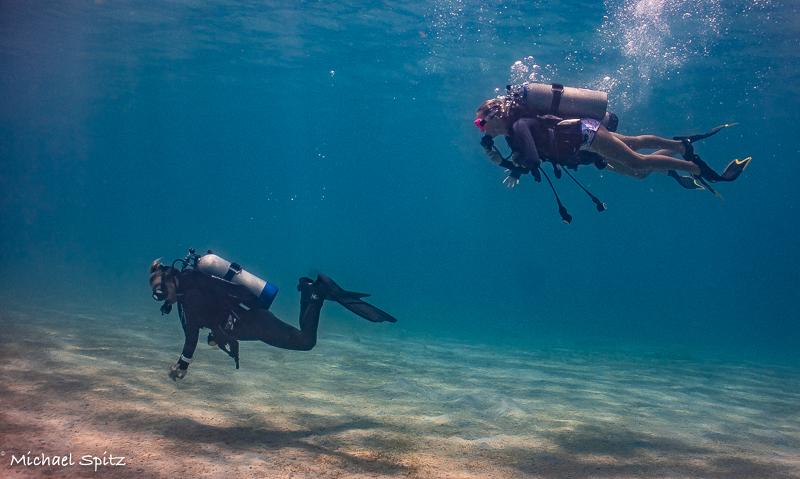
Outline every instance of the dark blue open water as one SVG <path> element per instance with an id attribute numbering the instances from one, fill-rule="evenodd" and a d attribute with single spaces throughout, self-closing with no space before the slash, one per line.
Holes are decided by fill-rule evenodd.
<path id="1" fill-rule="evenodd" d="M 281 317 L 295 318 L 298 300 L 294 287 L 297 277 L 323 271 L 347 287 L 371 292 L 375 303 L 401 319 L 395 327 L 416 334 L 519 345 L 546 344 L 551 339 L 591 343 L 669 345 L 728 358 L 798 359 L 800 282 L 797 113 L 800 109 L 800 12 L 790 1 L 470 1 L 258 1 L 41 1 L 1 0 L 0 5 L 0 253 L 3 309 L 24 308 L 25 302 L 58 308 L 117 305 L 152 322 L 161 321 L 147 285 L 147 268 L 152 259 L 184 257 L 188 248 L 211 249 L 282 287 L 274 308 Z M 754 157 L 739 181 L 719 187 L 725 202 L 706 192 L 688 192 L 660 174 L 640 181 L 584 167 L 575 175 L 609 206 L 603 214 L 566 178 L 556 184 L 575 221 L 568 227 L 560 223 L 549 187 L 526 178 L 514 191 L 502 187 L 503 172 L 485 159 L 473 121 L 477 106 L 505 84 L 530 79 L 606 90 L 624 133 L 670 136 L 703 132 L 721 123 L 740 123 L 697 146 L 701 156 L 718 169 L 735 158 Z M 137 327 L 109 319 L 108 328 Z"/>

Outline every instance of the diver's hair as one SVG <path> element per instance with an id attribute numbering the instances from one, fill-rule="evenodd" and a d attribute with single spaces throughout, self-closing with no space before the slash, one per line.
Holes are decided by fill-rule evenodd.
<path id="1" fill-rule="evenodd" d="M 507 120 L 509 126 L 523 116 L 523 108 L 515 101 L 505 96 L 496 98 L 485 101 L 478 109 L 476 114 L 483 118 L 485 118 L 488 114 L 493 113 L 495 117 Z"/>
<path id="2" fill-rule="evenodd" d="M 179 274 L 181 272 L 176 268 L 171 266 L 167 266 L 162 263 L 160 258 L 153 261 L 150 266 L 149 269 L 151 276 L 160 270 L 164 269 L 165 278 L 171 279 Z"/>
<path id="3" fill-rule="evenodd" d="M 149 268 L 149 273 L 152 274 L 158 270 L 163 265 L 161 262 L 161 258 L 154 260 L 151 264 Z"/>

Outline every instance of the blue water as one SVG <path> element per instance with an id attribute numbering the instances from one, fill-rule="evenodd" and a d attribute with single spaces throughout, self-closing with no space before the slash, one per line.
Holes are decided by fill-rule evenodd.
<path id="1" fill-rule="evenodd" d="M 728 357 L 795 360 L 800 342 L 800 255 L 796 252 L 800 195 L 796 175 L 800 148 L 793 128 L 800 106 L 800 14 L 792 1 L 571 1 L 296 2 L 68 1 L 47 3 L 4 0 L 0 4 L 0 248 L 3 308 L 24 308 L 27 302 L 57 308 L 99 305 L 141 314 L 142 321 L 161 321 L 147 285 L 147 267 L 154 258 L 182 258 L 189 248 L 212 249 L 282 288 L 273 309 L 291 321 L 297 310 L 296 278 L 323 271 L 348 288 L 372 292 L 374 303 L 401 319 L 397 325 L 381 325 L 417 334 L 503 344 L 547 344 L 550 339 L 583 343 L 664 345 Z M 698 145 L 698 153 L 717 169 L 735 158 L 754 157 L 740 180 L 719 187 L 725 201 L 705 192 L 686 191 L 659 174 L 641 181 L 584 167 L 575 176 L 609 206 L 602 214 L 568 178 L 557 182 L 559 195 L 575 219 L 569 227 L 560 223 L 550 188 L 526 178 L 510 192 L 502 186 L 503 172 L 485 159 L 473 121 L 476 108 L 506 84 L 527 79 L 605 90 L 626 134 L 682 135 L 703 132 L 723 123 L 739 123 Z M 137 327 L 110 319 L 108 328 Z"/>

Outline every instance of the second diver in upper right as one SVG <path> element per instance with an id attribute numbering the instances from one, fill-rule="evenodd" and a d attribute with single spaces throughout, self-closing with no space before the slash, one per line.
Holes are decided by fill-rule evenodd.
<path id="1" fill-rule="evenodd" d="M 521 174 L 530 172 L 537 181 L 541 181 L 541 162 L 546 161 L 552 162 L 555 176 L 561 178 L 561 167 L 575 169 L 581 165 L 593 164 L 599 169 L 607 168 L 616 173 L 642 179 L 654 172 L 669 175 L 687 189 L 707 189 L 717 194 L 707 183 L 735 181 L 752 159 L 732 161 L 721 174 L 717 173 L 694 152 L 694 143 L 710 136 L 730 125 L 722 125 L 705 134 L 677 137 L 672 140 L 652 135 L 627 136 L 616 133 L 616 115 L 606 113 L 607 97 L 603 92 L 566 87 L 561 85 L 525 84 L 514 88 L 507 86 L 507 95 L 485 101 L 477 110 L 475 125 L 485 134 L 481 143 L 491 161 L 507 168 L 510 175 L 504 182 L 511 188 L 518 183 Z M 494 145 L 493 137 L 504 135 L 512 152 L 511 159 L 503 157 Z M 640 154 L 638 150 L 658 150 L 649 154 Z M 680 176 L 677 171 L 687 172 L 692 176 Z M 683 159 L 675 158 L 679 154 Z"/>

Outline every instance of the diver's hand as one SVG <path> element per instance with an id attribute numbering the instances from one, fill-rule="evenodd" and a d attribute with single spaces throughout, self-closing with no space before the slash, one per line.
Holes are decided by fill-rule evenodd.
<path id="1" fill-rule="evenodd" d="M 504 171 L 509 174 L 503 181 L 507 188 L 513 188 L 519 184 L 519 180 L 521 173 L 519 170 L 515 171 L 508 169 Z"/>
<path id="2" fill-rule="evenodd" d="M 176 363 L 170 367 L 168 375 L 174 382 L 178 379 L 183 379 L 188 373 L 188 369 L 180 369 L 180 365 Z"/>
<path id="3" fill-rule="evenodd" d="M 480 143 L 483 148 L 488 150 L 492 148 L 494 145 L 493 139 L 489 135 L 485 135 L 484 138 L 483 136 Z"/>
<path id="4" fill-rule="evenodd" d="M 531 173 L 534 177 L 534 178 L 537 183 L 541 182 L 541 176 L 540 172 L 538 168 L 534 168 L 536 169 L 531 169 Z"/>

